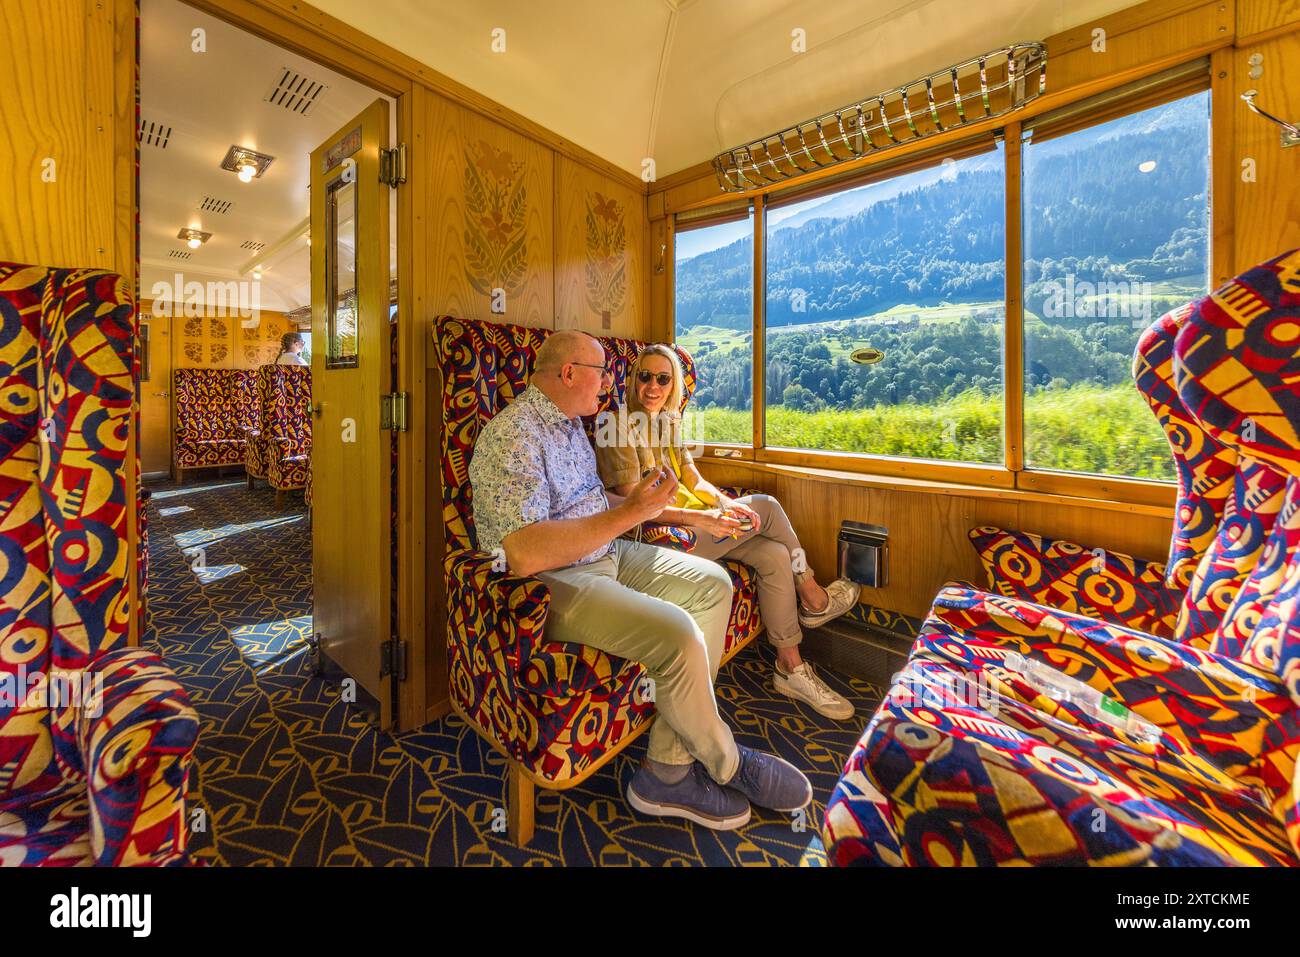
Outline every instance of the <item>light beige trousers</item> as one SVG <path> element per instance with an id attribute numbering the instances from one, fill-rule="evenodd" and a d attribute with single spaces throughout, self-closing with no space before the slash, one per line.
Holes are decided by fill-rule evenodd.
<path id="1" fill-rule="evenodd" d="M 752 508 L 761 518 L 758 533 L 751 530 L 738 536 L 719 539 L 702 529 L 695 529 L 697 543 L 690 554 L 709 559 L 730 558 L 751 566 L 758 575 L 757 594 L 760 613 L 770 641 L 776 647 L 796 646 L 802 641 L 802 633 L 798 619 L 796 582 L 801 574 L 796 568 L 807 569 L 806 558 L 786 513 L 777 499 L 765 494 L 754 494 L 734 500 Z"/>
<path id="2" fill-rule="evenodd" d="M 664 764 L 688 764 L 697 758 L 719 784 L 732 779 L 740 758 L 731 732 L 718 713 L 713 684 L 721 661 L 732 600 L 732 583 L 726 570 L 711 560 L 646 544 L 617 538 L 614 552 L 596 561 L 539 574 L 552 593 L 545 629 L 548 639 L 581 643 L 643 664 L 650 680 L 658 716 L 649 734 L 648 757 Z"/>

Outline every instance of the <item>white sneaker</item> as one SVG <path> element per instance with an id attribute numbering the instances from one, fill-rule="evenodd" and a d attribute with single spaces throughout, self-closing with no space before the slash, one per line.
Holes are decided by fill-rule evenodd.
<path id="1" fill-rule="evenodd" d="M 846 613 L 856 604 L 862 586 L 846 579 L 837 579 L 827 586 L 828 600 L 826 608 L 817 612 L 805 611 L 801 602 L 799 606 L 798 618 L 801 626 L 808 628 L 816 628 Z"/>
<path id="2" fill-rule="evenodd" d="M 835 720 L 847 720 L 853 716 L 855 709 L 849 701 L 832 690 L 816 673 L 812 665 L 805 661 L 789 673 L 783 673 L 778 666 L 774 676 L 774 684 L 777 691 L 797 700 L 807 703 L 822 715 Z"/>

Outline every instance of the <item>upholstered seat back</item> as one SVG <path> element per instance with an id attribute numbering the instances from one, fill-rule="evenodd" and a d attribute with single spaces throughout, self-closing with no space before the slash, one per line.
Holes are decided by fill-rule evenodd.
<path id="1" fill-rule="evenodd" d="M 1300 702 L 1300 287 L 1300 249 L 1252 269 L 1194 305 L 1178 333 L 1174 348 L 1175 382 L 1184 406 L 1210 437 L 1238 455 L 1233 497 L 1220 523 L 1216 539 L 1199 564 L 1188 592 L 1188 601 L 1213 599 L 1207 622 L 1216 618 L 1211 648 L 1277 672 Z"/>
<path id="2" fill-rule="evenodd" d="M 463 550 L 476 548 L 473 530 L 469 465 L 476 439 L 487 422 L 525 389 L 532 371 L 537 349 L 551 330 L 442 317 L 435 324 L 434 334 L 442 377 L 443 416 L 442 475 L 445 524 L 448 550 Z M 637 340 L 607 337 L 597 337 L 606 351 L 608 365 L 615 378 L 597 413 L 616 408 L 624 399 L 628 367 L 644 344 Z M 695 382 L 694 365 L 688 354 L 677 348 L 684 372 L 687 398 L 693 391 Z M 590 436 L 595 416 L 585 422 Z"/>
<path id="3" fill-rule="evenodd" d="M 257 399 L 256 416 L 261 434 L 270 440 L 279 442 L 291 449 L 293 454 L 308 451 L 311 446 L 311 371 L 310 367 L 268 364 L 256 370 L 257 382 L 256 393 Z"/>
<path id="4" fill-rule="evenodd" d="M 41 695 L 28 696 L 34 680 L 54 672 L 83 670 L 95 657 L 125 643 L 130 615 L 127 580 L 127 457 L 134 390 L 132 365 L 136 317 L 124 280 L 104 271 L 61 269 L 0 263 L 0 796 L 27 791 L 48 791 L 80 772 L 74 727 L 54 727 Z"/>
<path id="5" fill-rule="evenodd" d="M 257 407 L 255 392 L 256 370 L 231 369 L 179 368 L 174 371 L 173 403 L 175 408 L 177 437 L 182 441 L 199 442 L 242 440 L 244 429 L 256 427 Z"/>
<path id="6" fill-rule="evenodd" d="M 1179 481 L 1174 527 L 1165 573 L 1168 586 L 1185 590 L 1200 560 L 1210 547 L 1233 491 L 1237 468 L 1237 455 L 1209 435 L 1184 408 L 1174 381 L 1173 354 L 1175 339 L 1196 305 L 1187 304 L 1161 317 L 1141 335 L 1135 351 L 1133 374 L 1137 390 L 1151 407 L 1170 444 Z"/>

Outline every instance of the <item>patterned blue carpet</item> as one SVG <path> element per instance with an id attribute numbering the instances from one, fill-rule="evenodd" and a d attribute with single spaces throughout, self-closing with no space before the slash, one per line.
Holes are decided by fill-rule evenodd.
<path id="1" fill-rule="evenodd" d="M 773 652 L 762 638 L 723 667 L 717 684 L 720 708 L 741 742 L 775 751 L 807 771 L 815 787 L 815 806 L 802 818 L 755 809 L 751 822 L 739 831 L 720 833 L 686 823 L 641 817 L 627 808 L 621 792 L 644 753 L 644 736 L 583 786 L 563 792 L 538 790 L 536 838 L 524 850 L 513 846 L 499 826 L 505 801 L 504 760 L 456 716 L 398 735 L 372 730 L 359 712 L 339 700 L 336 686 L 313 676 L 305 659 L 311 612 L 310 531 L 299 495 L 277 510 L 273 493 L 262 486 L 250 493 L 241 477 L 196 484 L 155 487 L 150 509 L 150 632 L 146 641 L 174 669 L 203 720 L 189 806 L 203 808 L 206 828 L 193 834 L 191 849 L 201 860 L 228 865 L 815 865 L 825 862 L 818 831 L 825 802 L 880 693 L 864 682 L 822 672 L 859 710 L 849 722 L 835 723 L 772 691 Z"/>

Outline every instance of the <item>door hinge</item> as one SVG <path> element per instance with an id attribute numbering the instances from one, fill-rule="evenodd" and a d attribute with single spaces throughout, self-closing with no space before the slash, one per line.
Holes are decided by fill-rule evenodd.
<path id="1" fill-rule="evenodd" d="M 380 425 L 381 430 L 406 432 L 408 428 L 408 394 L 404 392 L 396 392 L 387 394 L 381 396 Z"/>
<path id="2" fill-rule="evenodd" d="M 380 677 L 392 676 L 399 681 L 407 680 L 407 657 L 408 647 L 406 641 L 395 638 L 382 644 Z"/>
<path id="3" fill-rule="evenodd" d="M 403 143 L 392 149 L 380 149 L 380 181 L 391 187 L 395 187 L 406 182 L 406 144 Z"/>

